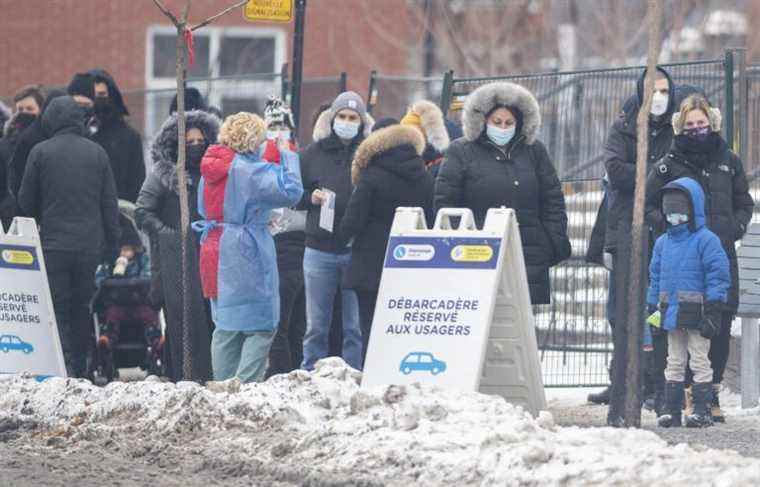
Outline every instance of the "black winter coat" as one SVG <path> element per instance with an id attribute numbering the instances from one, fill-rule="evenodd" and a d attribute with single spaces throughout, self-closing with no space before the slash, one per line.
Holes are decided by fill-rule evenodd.
<path id="1" fill-rule="evenodd" d="M 93 137 L 93 140 L 102 146 L 108 154 L 117 189 L 119 199 L 135 202 L 145 179 L 145 168 L 142 143 L 140 134 L 126 122 L 121 116 L 101 125 Z"/>
<path id="2" fill-rule="evenodd" d="M 488 209 L 503 207 L 514 208 L 517 216 L 526 264 L 532 304 L 544 304 L 550 302 L 549 268 L 566 259 L 572 254 L 567 232 L 567 217 L 564 197 L 559 180 L 544 145 L 539 140 L 528 146 L 523 135 L 509 145 L 507 151 L 503 151 L 482 136 L 473 142 L 461 138 L 450 145 L 436 182 L 435 193 L 435 210 L 447 207 L 463 207 L 472 209 L 478 227 L 482 228 Z"/>
<path id="3" fill-rule="evenodd" d="M 346 253 L 350 250 L 339 240 L 338 231 L 353 188 L 351 180 L 351 164 L 356 150 L 363 138 L 360 134 L 348 145 L 343 144 L 339 138 L 333 133 L 326 138 L 310 144 L 301 154 L 301 172 L 304 189 L 303 197 L 297 208 L 301 210 L 307 210 L 306 235 L 306 247 L 329 253 Z M 335 206 L 335 215 L 332 234 L 319 226 L 321 207 L 311 203 L 311 195 L 317 189 L 328 189 L 336 193 Z"/>
<path id="4" fill-rule="evenodd" d="M 177 118 L 175 114 L 164 123 L 152 146 L 153 167 L 144 184 L 137 199 L 135 217 L 138 227 L 149 234 L 151 242 L 151 299 L 155 305 L 164 307 L 167 324 L 168 369 L 170 378 L 177 381 L 183 377 L 182 322 L 182 287 L 180 206 L 176 168 L 177 128 Z M 193 358 L 191 376 L 184 378 L 203 382 L 211 377 L 210 341 L 211 324 L 201 290 L 198 251 L 198 236 L 188 229 L 188 259 L 190 272 L 189 303 L 190 326 L 188 331 Z M 190 111 L 187 115 L 187 128 L 198 127 L 203 133 L 206 141 L 216 141 L 219 124 L 218 118 L 204 112 Z M 197 189 L 201 174 L 197 168 L 188 172 L 188 197 L 191 222 L 201 219 L 197 209 Z"/>
<path id="5" fill-rule="evenodd" d="M 400 207 L 419 207 L 424 209 L 427 221 L 432 225 L 433 217 L 433 198 L 434 180 L 426 170 L 421 155 L 425 140 L 417 129 L 398 125 L 376 131 L 365 140 L 359 148 L 354 163 L 354 179 L 356 187 L 351 197 L 341 223 L 340 237 L 343 242 L 353 238 L 350 266 L 343 284 L 347 288 L 363 291 L 376 292 L 379 287 L 387 244 L 396 209 Z"/>
<path id="6" fill-rule="evenodd" d="M 116 251 L 120 236 L 118 201 L 107 155 L 99 145 L 84 137 L 83 111 L 71 97 L 62 97 L 54 100 L 43 114 L 42 121 L 44 130 L 53 136 L 48 140 L 37 144 L 30 153 L 18 197 L 18 204 L 23 215 L 36 218 L 39 225 L 43 250 L 73 251 L 101 255 L 106 258 Z"/>
<path id="7" fill-rule="evenodd" d="M 614 253 L 620 238 L 630 242 L 632 225 L 637 149 L 636 120 L 643 95 L 644 72 L 637 85 L 637 93 L 638 99 L 636 105 L 623 110 L 611 129 L 604 147 L 603 154 L 605 168 L 609 182 L 608 196 L 608 210 L 605 235 L 605 250 Z M 669 105 L 665 114 L 655 120 L 650 117 L 649 126 L 649 145 L 647 162 L 650 167 L 665 155 L 670 148 L 673 136 L 671 117 L 676 104 L 674 85 L 668 73 L 659 67 L 658 70 L 666 75 L 670 85 Z"/>
<path id="8" fill-rule="evenodd" d="M 731 267 L 732 284 L 729 291 L 728 310 L 735 314 L 738 308 L 738 269 L 735 242 L 742 238 L 751 219 L 754 207 L 742 161 L 730 150 L 725 142 L 717 133 L 713 133 L 710 152 L 700 153 L 689 150 L 688 139 L 681 135 L 675 137 L 673 145 L 667 156 L 663 158 L 650 170 L 647 181 L 646 219 L 656 237 L 665 232 L 666 224 L 661 209 L 661 189 L 670 182 L 683 177 L 689 177 L 699 182 L 705 193 L 706 226 L 720 238 L 722 245 L 728 256 Z"/>

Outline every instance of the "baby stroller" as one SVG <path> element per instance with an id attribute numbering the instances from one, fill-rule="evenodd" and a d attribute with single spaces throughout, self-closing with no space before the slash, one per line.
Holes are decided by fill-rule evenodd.
<path id="1" fill-rule="evenodd" d="M 151 282 L 149 269 L 150 247 L 148 237 L 137 229 L 134 217 L 135 204 L 120 199 L 119 204 L 122 239 L 121 244 L 140 249 L 141 268 L 147 266 L 147 274 L 114 276 L 116 272 L 110 267 L 102 266 L 98 270 L 97 289 L 90 306 L 94 327 L 94 345 L 88 359 L 88 374 L 93 383 L 103 386 L 119 376 L 119 369 L 139 367 L 150 375 L 165 375 L 162 357 L 164 323 L 162 318 L 152 306 L 149 296 Z M 118 316 L 118 324 L 114 324 L 114 316 Z"/>

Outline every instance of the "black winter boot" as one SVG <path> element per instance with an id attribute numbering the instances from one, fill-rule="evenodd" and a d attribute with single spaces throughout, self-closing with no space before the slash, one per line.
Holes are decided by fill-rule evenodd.
<path id="1" fill-rule="evenodd" d="M 711 412 L 713 423 L 725 423 L 725 417 L 721 409 L 719 399 L 719 393 L 721 389 L 721 384 L 713 384 L 713 392 Z"/>
<path id="2" fill-rule="evenodd" d="M 658 417 L 658 425 L 665 428 L 672 427 L 678 427 L 682 426 L 682 406 L 684 398 L 684 382 L 667 382 L 665 385 L 665 401 L 663 414 Z"/>
<path id="3" fill-rule="evenodd" d="M 692 428 L 699 428 L 712 426 L 713 422 L 711 412 L 713 389 L 712 383 L 695 383 L 692 387 L 694 410 L 693 414 L 686 417 L 686 426 Z"/>
<path id="4" fill-rule="evenodd" d="M 610 398 L 611 386 L 608 386 L 603 390 L 597 393 L 588 394 L 587 398 L 588 402 L 599 405 L 606 405 L 610 403 Z M 614 360 L 615 359 L 611 360 L 608 368 L 608 372 L 610 383 L 612 383 L 613 375 L 613 368 Z"/>

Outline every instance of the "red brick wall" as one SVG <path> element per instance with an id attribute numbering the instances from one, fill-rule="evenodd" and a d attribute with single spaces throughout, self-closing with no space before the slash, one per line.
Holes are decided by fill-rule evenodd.
<path id="1" fill-rule="evenodd" d="M 146 30 L 149 25 L 168 24 L 151 0 L 0 0 L 0 96 L 10 96 L 18 87 L 32 82 L 54 85 L 66 85 L 73 73 L 96 67 L 103 67 L 112 73 L 123 90 L 138 89 L 144 87 Z M 370 69 L 375 69 L 388 74 L 407 74 L 411 65 L 410 58 L 421 38 L 421 29 L 413 25 L 418 19 L 408 14 L 406 0 L 309 0 L 306 27 L 305 76 L 330 76 L 345 70 L 349 75 L 349 87 L 365 94 Z M 201 20 L 230 4 L 233 0 L 194 0 L 190 19 Z M 251 24 L 242 19 L 242 11 L 235 11 L 216 21 L 217 26 L 244 26 L 268 24 Z M 292 24 L 274 24 L 288 31 L 287 47 L 289 60 L 292 44 Z M 163 0 L 175 13 L 179 11 L 185 0 Z"/>

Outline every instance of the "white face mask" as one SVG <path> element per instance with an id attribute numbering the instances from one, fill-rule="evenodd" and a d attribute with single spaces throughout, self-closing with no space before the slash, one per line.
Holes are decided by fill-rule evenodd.
<path id="1" fill-rule="evenodd" d="M 361 124 L 358 122 L 351 122 L 338 120 L 336 119 L 333 123 L 333 129 L 336 135 L 340 138 L 346 140 L 352 140 L 358 133 Z"/>
<path id="2" fill-rule="evenodd" d="M 667 110 L 669 99 L 669 95 L 658 92 L 655 92 L 653 97 L 651 106 L 650 113 L 655 116 L 660 116 L 664 114 Z"/>
<path id="3" fill-rule="evenodd" d="M 682 223 L 687 223 L 689 219 L 688 215 L 679 213 L 670 213 L 666 215 L 666 219 L 670 224 L 674 226 L 678 225 Z"/>

